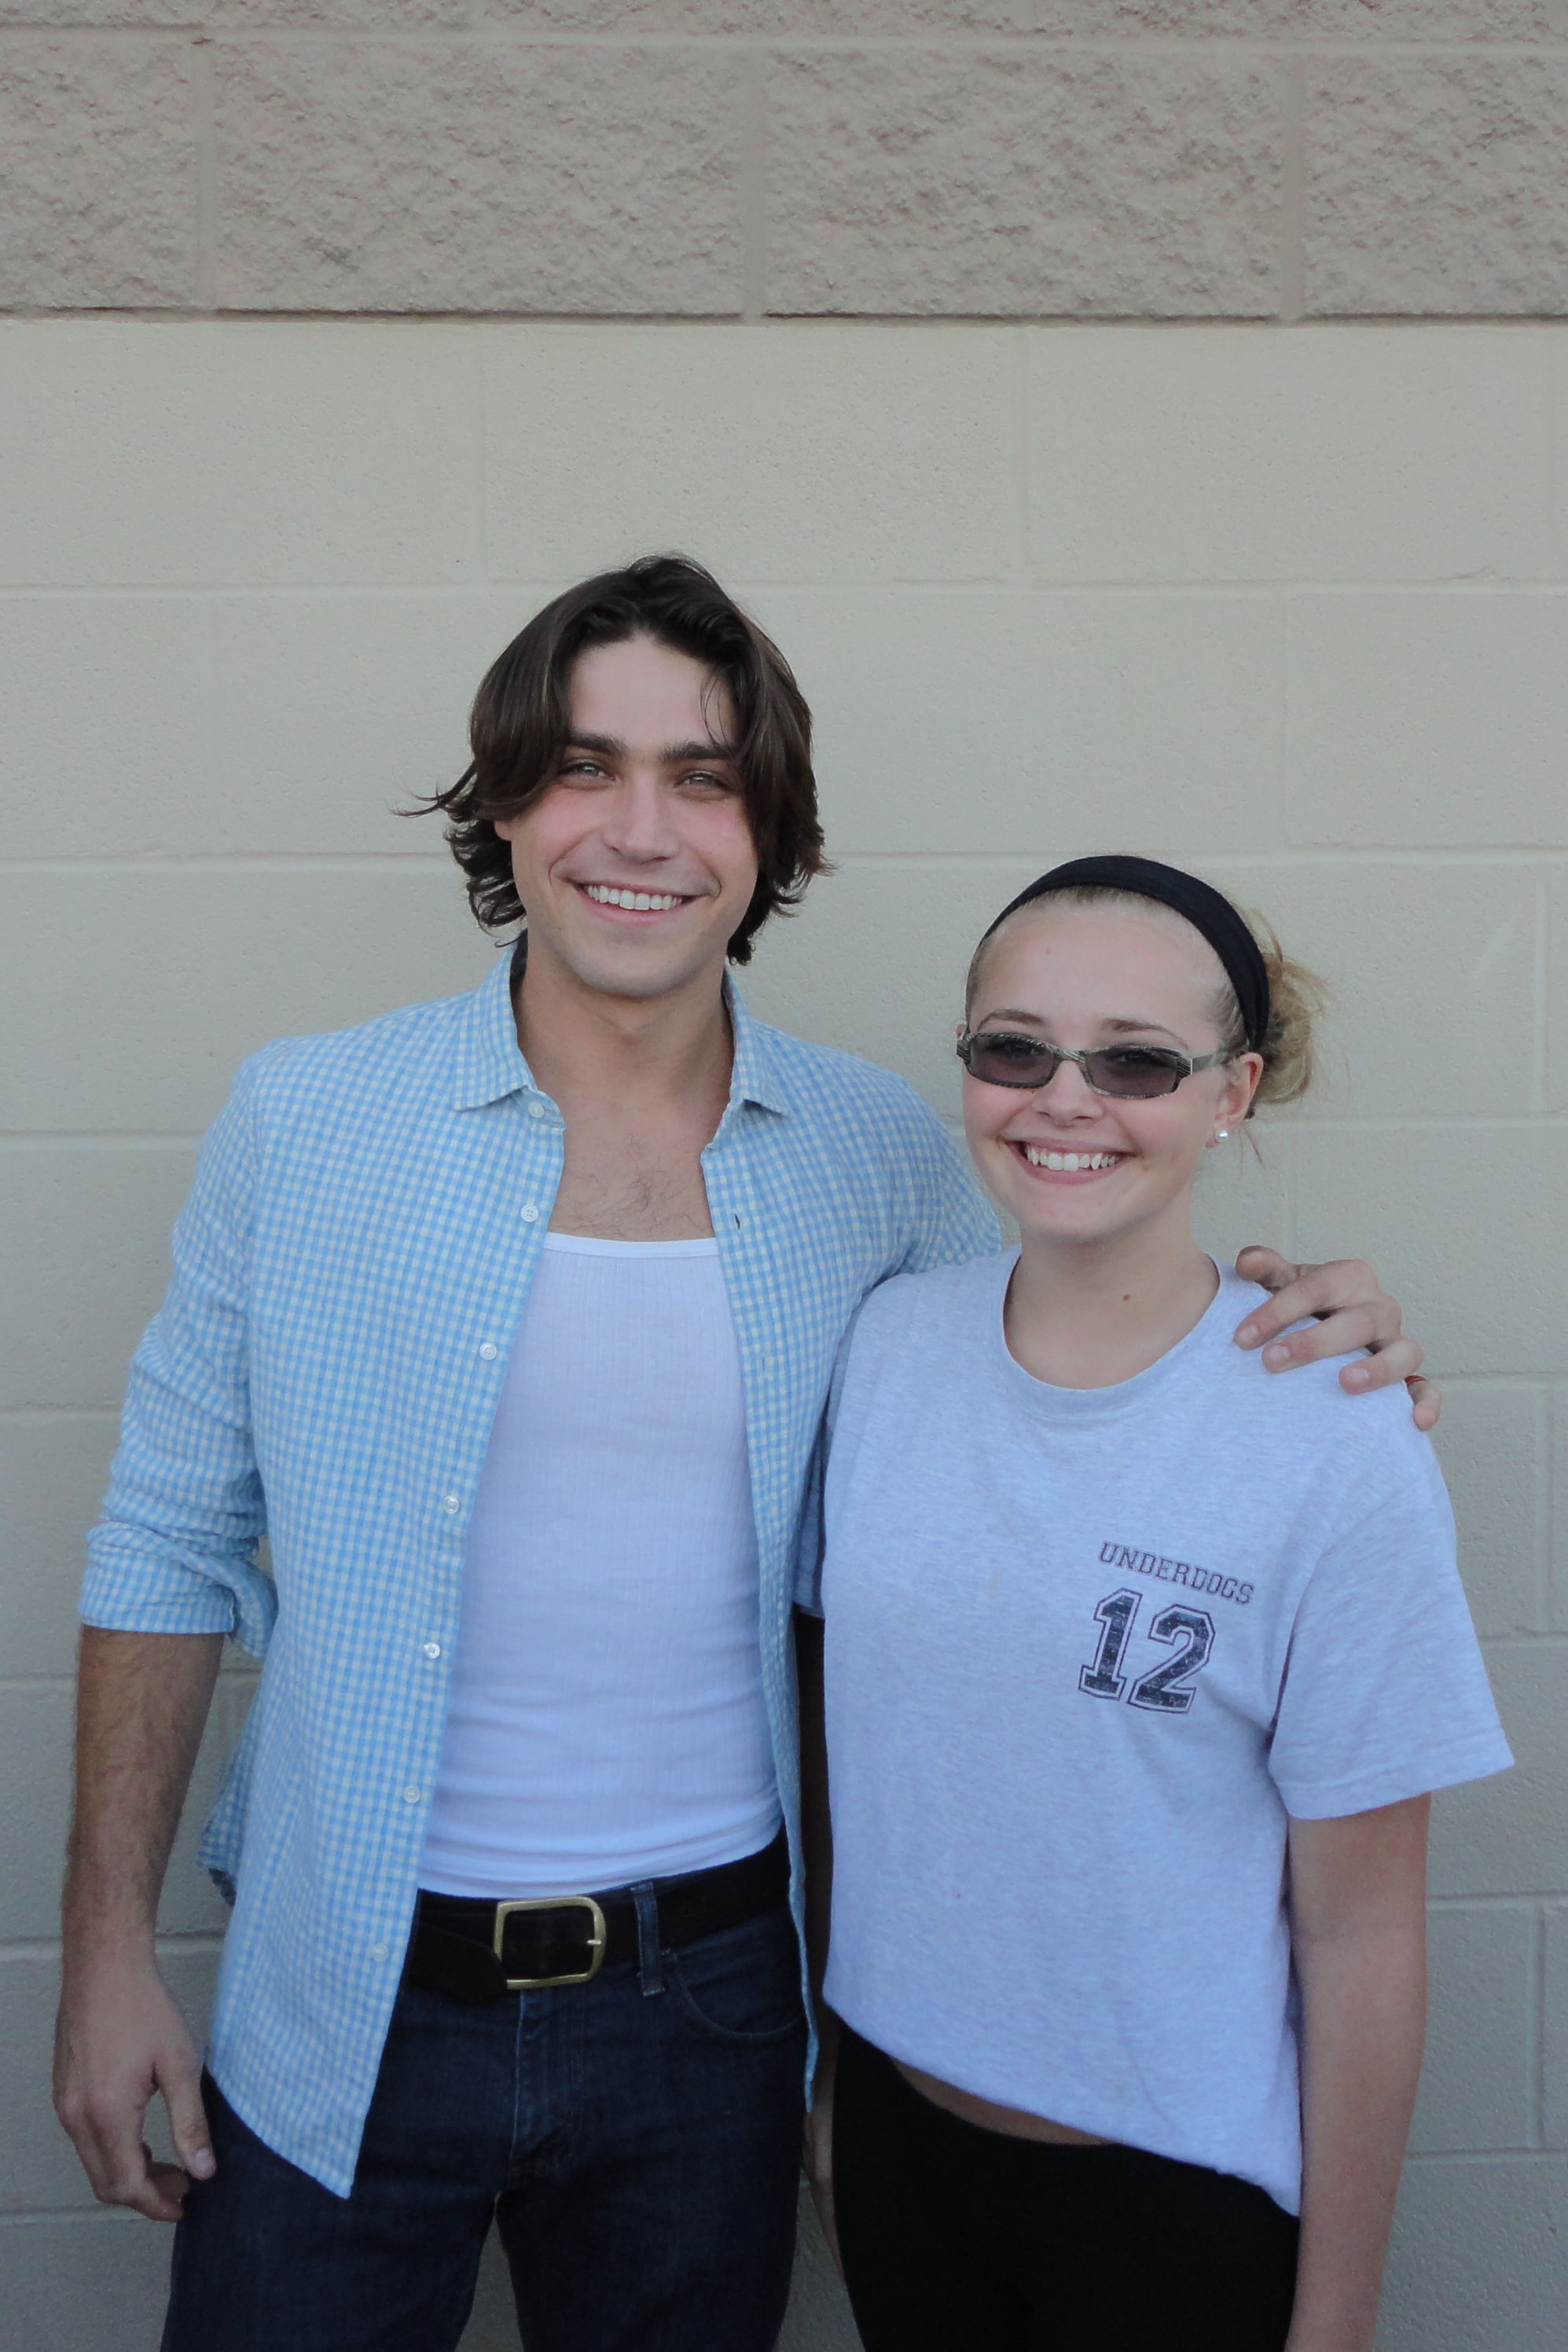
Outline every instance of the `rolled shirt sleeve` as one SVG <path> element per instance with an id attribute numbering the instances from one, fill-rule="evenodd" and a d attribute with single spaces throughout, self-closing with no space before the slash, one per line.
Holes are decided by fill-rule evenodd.
<path id="1" fill-rule="evenodd" d="M 267 1514 L 252 1433 L 247 1368 L 251 1245 L 258 1161 L 253 1099 L 259 1066 L 280 1050 L 274 1046 L 243 1065 L 227 1104 L 203 1143 L 193 1188 L 172 1234 L 172 1279 L 131 1361 L 120 1439 L 99 1521 L 90 1535 L 79 1611 L 84 1624 L 112 1630 L 232 1635 L 257 1657 L 265 1652 L 277 1610 L 272 1582 L 258 1562 Z"/>

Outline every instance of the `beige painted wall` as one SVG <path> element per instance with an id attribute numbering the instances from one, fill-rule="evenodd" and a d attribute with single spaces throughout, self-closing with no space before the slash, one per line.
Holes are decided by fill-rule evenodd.
<path id="1" fill-rule="evenodd" d="M 162 2235 L 93 2209 L 44 2096 L 76 1583 L 128 1354 L 162 1282 L 167 1229 L 235 1061 L 260 1040 L 467 985 L 486 957 L 437 838 L 388 811 L 464 764 L 463 712 L 483 665 L 546 594 L 601 561 L 674 543 L 708 560 L 779 635 L 819 713 L 825 811 L 840 871 L 763 947 L 747 993 L 764 1014 L 904 1068 L 945 1111 L 956 1103 L 949 1030 L 969 940 L 1020 879 L 1071 851 L 1134 847 L 1194 864 L 1261 907 L 1338 990 L 1324 1086 L 1210 1187 L 1211 1237 L 1369 1253 L 1404 1300 L 1449 1390 L 1440 1442 L 1464 1532 L 1469 1583 L 1521 1770 L 1438 1808 L 1433 2041 L 1387 2302 L 1385 2352 L 1548 2352 L 1568 2307 L 1568 328 L 1540 326 L 567 325 L 74 320 L 0 323 L 0 1170 L 6 1345 L 0 1396 L 0 2251 L 10 2352 L 134 2352 L 155 2342 Z M 199 2010 L 222 1921 L 184 1847 L 164 1907 L 170 1966 Z M 809 2248 L 790 2352 L 827 2352 L 853 2339 Z M 490 2277 L 472 2352 L 508 2341 Z M 233 1677 L 211 1747 L 233 1736 L 246 1684 Z"/>

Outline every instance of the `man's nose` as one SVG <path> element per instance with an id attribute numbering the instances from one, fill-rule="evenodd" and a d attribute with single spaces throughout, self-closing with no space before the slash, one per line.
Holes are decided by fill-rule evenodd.
<path id="1" fill-rule="evenodd" d="M 623 781 L 607 811 L 603 832 L 609 845 L 632 858 L 655 858 L 671 855 L 678 846 L 678 838 L 662 779 L 655 773 L 633 772 Z"/>

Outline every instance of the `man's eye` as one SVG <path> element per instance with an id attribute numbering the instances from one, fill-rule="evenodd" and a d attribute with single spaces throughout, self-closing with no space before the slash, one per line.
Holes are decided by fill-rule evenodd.
<path id="1" fill-rule="evenodd" d="M 711 772 L 694 770 L 681 779 L 685 786 L 727 793 L 732 789 L 727 779 Z"/>

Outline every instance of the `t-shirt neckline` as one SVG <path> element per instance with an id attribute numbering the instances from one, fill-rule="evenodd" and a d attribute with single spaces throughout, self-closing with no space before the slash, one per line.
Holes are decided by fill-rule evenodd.
<path id="1" fill-rule="evenodd" d="M 543 1239 L 546 1251 L 591 1256 L 651 1260 L 717 1256 L 717 1238 L 711 1236 L 664 1241 L 638 1242 L 574 1234 L 548 1229 Z"/>
<path id="2" fill-rule="evenodd" d="M 1253 1288 L 1229 1268 L 1210 1258 L 1219 1280 L 1216 1295 L 1192 1328 L 1150 1365 L 1124 1381 L 1096 1388 L 1071 1388 L 1041 1381 L 1019 1363 L 1008 1346 L 1005 1329 L 1005 1303 L 1012 1275 L 1022 1255 L 1018 1247 L 1005 1254 L 991 1304 L 989 1345 L 994 1361 L 1014 1397 L 1040 1418 L 1062 1422 L 1106 1419 L 1145 1407 L 1169 1385 L 1187 1376 L 1195 1360 L 1228 1339 L 1228 1331 L 1245 1310 L 1236 1305 L 1236 1292 Z"/>

